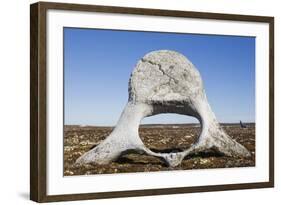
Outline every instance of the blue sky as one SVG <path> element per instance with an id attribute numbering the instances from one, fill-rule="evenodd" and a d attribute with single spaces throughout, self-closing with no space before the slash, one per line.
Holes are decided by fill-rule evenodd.
<path id="1" fill-rule="evenodd" d="M 163 49 L 174 50 L 179 52 L 186 56 L 196 67 L 199 71 L 203 80 L 209 102 L 215 114 L 220 122 L 239 122 L 240 119 L 244 122 L 255 122 L 255 38 L 251 37 L 187 34 L 129 31 L 121 31 L 90 29 L 64 28 L 64 104 L 65 124 L 96 125 L 115 125 L 128 99 L 128 81 L 131 73 L 138 60 L 150 51 Z M 145 118 L 142 123 L 186 123 L 197 122 L 197 120 L 191 117 L 174 114 L 162 114 L 156 116 Z"/>

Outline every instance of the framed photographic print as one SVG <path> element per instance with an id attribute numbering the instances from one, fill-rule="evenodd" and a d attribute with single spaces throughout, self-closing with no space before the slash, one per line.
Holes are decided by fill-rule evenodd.
<path id="1" fill-rule="evenodd" d="M 30 32 L 31 92 L 30 185 L 30 198 L 35 201 L 44 202 L 169 194 L 274 187 L 274 21 L 274 17 L 210 13 L 87 5 L 39 2 L 31 5 Z"/>

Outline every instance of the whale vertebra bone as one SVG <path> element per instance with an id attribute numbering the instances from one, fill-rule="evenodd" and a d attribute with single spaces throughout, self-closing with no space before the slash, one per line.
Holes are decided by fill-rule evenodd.
<path id="1" fill-rule="evenodd" d="M 186 156 L 192 154 L 210 149 L 227 156 L 236 157 L 236 156 L 245 157 L 249 157 L 250 153 L 246 148 L 228 136 L 220 126 L 216 118 L 209 105 L 204 89 L 202 80 L 199 72 L 191 62 L 184 56 L 178 52 L 166 50 L 160 50 L 151 52 L 145 55 L 137 64 L 131 75 L 129 82 L 129 99 L 115 128 L 109 136 L 97 146 L 77 159 L 76 163 L 87 163 L 92 162 L 100 164 L 106 164 L 117 159 L 119 156 L 132 150 L 139 153 L 143 153 L 163 159 L 168 165 L 173 167 L 179 165 Z M 139 137 L 138 129 L 141 121 L 144 117 L 160 114 L 161 113 L 174 113 L 192 116 L 198 119 L 201 125 L 202 129 L 201 133 L 194 144 L 186 150 L 181 152 L 165 153 L 156 153 L 147 148 Z"/>

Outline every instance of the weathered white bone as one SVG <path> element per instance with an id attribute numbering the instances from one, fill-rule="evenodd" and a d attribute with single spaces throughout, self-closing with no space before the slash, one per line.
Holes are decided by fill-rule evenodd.
<path id="1" fill-rule="evenodd" d="M 181 54 L 174 51 L 162 50 L 149 53 L 142 58 L 137 64 L 131 75 L 129 83 L 129 100 L 113 132 L 100 144 L 77 159 L 76 163 L 87 163 L 92 162 L 100 164 L 106 164 L 117 159 L 120 155 L 133 150 L 140 153 L 144 153 L 158 157 L 164 160 L 168 165 L 173 167 L 178 165 L 187 155 L 211 149 L 228 156 L 241 156 L 246 157 L 250 156 L 249 151 L 243 146 L 232 139 L 223 131 L 209 105 L 207 99 L 199 72 L 189 60 Z M 192 116 L 198 119 L 202 127 L 202 131 L 196 142 L 188 149 L 184 151 L 175 153 L 156 153 L 148 149 L 143 143 L 139 136 L 138 132 L 139 124 L 144 117 L 155 115 L 161 113 L 175 113 Z"/>

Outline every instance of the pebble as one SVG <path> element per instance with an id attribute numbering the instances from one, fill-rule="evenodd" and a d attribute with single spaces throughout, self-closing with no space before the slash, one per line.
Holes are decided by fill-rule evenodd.
<path id="1" fill-rule="evenodd" d="M 200 159 L 200 164 L 206 164 L 210 162 L 210 160 L 208 159 Z"/>
<path id="2" fill-rule="evenodd" d="M 75 138 L 77 137 L 73 138 L 72 143 L 74 144 L 78 144 L 79 142 L 78 136 L 77 138 Z"/>
<path id="3" fill-rule="evenodd" d="M 88 141 L 83 141 L 79 143 L 80 145 L 84 146 L 88 145 Z"/>
<path id="4" fill-rule="evenodd" d="M 74 150 L 75 149 L 71 146 L 65 146 L 64 149 L 64 151 L 69 152 Z"/>
<path id="5" fill-rule="evenodd" d="M 75 173 L 69 170 L 67 170 L 63 173 L 66 175 L 73 175 Z"/>

